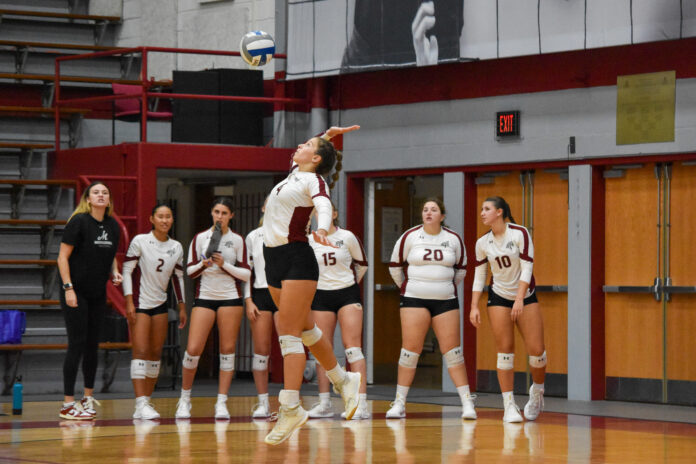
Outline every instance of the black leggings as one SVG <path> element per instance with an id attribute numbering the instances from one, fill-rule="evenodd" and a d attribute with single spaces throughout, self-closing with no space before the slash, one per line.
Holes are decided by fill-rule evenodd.
<path id="1" fill-rule="evenodd" d="M 106 295 L 96 298 L 88 298 L 76 293 L 78 306 L 73 308 L 66 305 L 64 294 L 60 294 L 60 300 L 64 315 L 68 339 L 68 347 L 63 368 L 64 386 L 64 396 L 74 396 L 75 384 L 80 360 L 82 360 L 82 368 L 85 388 L 94 388 L 98 359 L 98 351 L 99 337 L 103 319 L 106 311 Z"/>

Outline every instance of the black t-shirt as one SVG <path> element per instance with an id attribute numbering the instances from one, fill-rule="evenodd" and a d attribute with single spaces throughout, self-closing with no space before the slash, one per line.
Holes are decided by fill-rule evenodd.
<path id="1" fill-rule="evenodd" d="M 81 213 L 71 218 L 64 230 L 62 242 L 74 247 L 69 259 L 70 275 L 76 292 L 88 297 L 98 297 L 104 295 L 106 291 L 106 284 L 110 275 L 114 258 L 118 247 L 120 232 L 117 222 L 111 216 L 106 216 L 102 222 L 97 221 L 88 213 Z"/>

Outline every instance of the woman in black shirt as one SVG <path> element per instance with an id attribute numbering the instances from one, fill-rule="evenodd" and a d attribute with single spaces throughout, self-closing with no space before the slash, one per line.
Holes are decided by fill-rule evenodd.
<path id="1" fill-rule="evenodd" d="M 97 367 L 99 334 L 106 308 L 106 284 L 111 274 L 114 285 L 119 285 L 122 280 L 115 257 L 120 237 L 119 225 L 111 216 L 113 205 L 108 187 L 100 182 L 93 182 L 82 194 L 80 202 L 70 218 L 64 230 L 57 263 L 63 284 L 60 299 L 65 318 L 68 340 L 68 348 L 63 368 L 64 384 L 64 401 L 59 414 L 61 418 L 71 420 L 90 420 L 95 418 L 93 391 Z M 81 402 L 74 402 L 74 387 L 81 359 L 84 379 L 84 394 Z"/>

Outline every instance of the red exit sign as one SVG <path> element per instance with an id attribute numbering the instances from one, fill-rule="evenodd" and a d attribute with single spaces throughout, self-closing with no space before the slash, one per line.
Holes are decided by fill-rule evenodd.
<path id="1" fill-rule="evenodd" d="M 498 112 L 496 119 L 496 136 L 505 138 L 510 137 L 520 137 L 520 111 L 506 111 L 504 112 Z"/>

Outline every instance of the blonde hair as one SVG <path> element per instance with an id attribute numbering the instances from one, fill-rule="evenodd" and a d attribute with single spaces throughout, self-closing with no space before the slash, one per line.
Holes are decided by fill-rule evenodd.
<path id="1" fill-rule="evenodd" d="M 106 209 L 105 215 L 110 216 L 113 210 L 113 200 L 110 189 L 107 185 L 100 181 L 93 181 L 83 192 L 80 198 L 80 201 L 68 220 L 73 218 L 75 215 L 85 213 L 92 213 L 92 208 L 91 204 L 87 201 L 89 197 L 90 192 L 93 187 L 97 185 L 103 185 L 108 190 L 109 194 L 109 204 Z"/>

